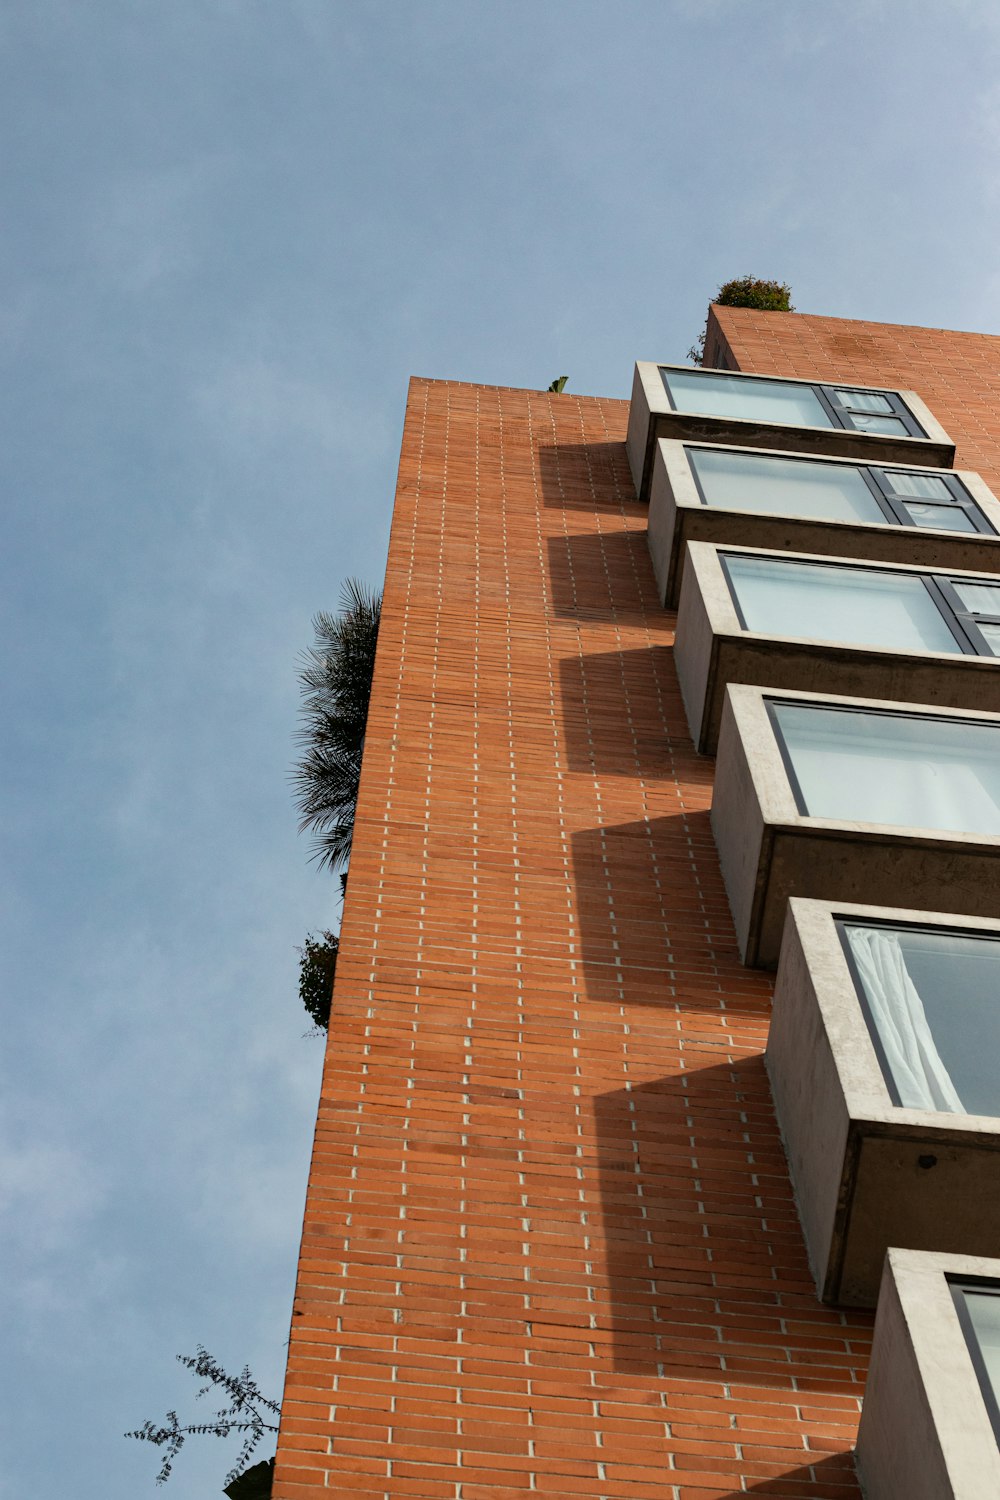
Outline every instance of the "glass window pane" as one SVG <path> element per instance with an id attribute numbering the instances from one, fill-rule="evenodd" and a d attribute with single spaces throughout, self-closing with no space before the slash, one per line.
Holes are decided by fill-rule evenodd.
<path id="1" fill-rule="evenodd" d="M 687 456 L 699 480 L 707 505 L 730 509 L 783 516 L 870 523 L 887 524 L 886 518 L 858 468 L 847 465 L 826 464 L 805 460 L 782 459 L 753 453 L 741 454 L 709 449 L 687 449 Z"/>
<path id="2" fill-rule="evenodd" d="M 899 417 L 856 413 L 850 413 L 849 418 L 852 427 L 858 431 L 897 436 L 908 436 L 908 431 L 906 424 Z"/>
<path id="3" fill-rule="evenodd" d="M 993 624 L 977 622 L 977 627 L 980 633 L 984 638 L 992 654 L 1000 657 L 1000 626 Z"/>
<path id="4" fill-rule="evenodd" d="M 890 414 L 894 411 L 892 404 L 884 394 L 841 388 L 835 388 L 835 393 L 844 406 L 855 412 L 865 412 Z"/>
<path id="5" fill-rule="evenodd" d="M 907 473 L 893 470 L 881 471 L 890 488 L 895 494 L 947 501 L 952 498 L 952 494 L 945 480 L 939 476 L 916 473 Z"/>
<path id="6" fill-rule="evenodd" d="M 1000 836 L 1000 724 L 929 718 L 917 715 L 843 711 L 820 706 L 777 703 L 774 708 L 808 815 L 826 818 Z"/>
<path id="7" fill-rule="evenodd" d="M 827 414 L 814 389 L 810 386 L 703 371 L 662 371 L 664 382 L 678 410 L 687 413 L 746 419 L 786 424 L 829 428 L 835 425 Z"/>
<path id="8" fill-rule="evenodd" d="M 951 931 L 880 927 L 850 923 L 844 929 L 862 991 L 868 1023 L 880 1045 L 883 1061 L 903 1106 L 1000 1116 L 1000 1075 L 995 1064 L 1000 1047 L 1000 940 Z"/>
<path id="9" fill-rule="evenodd" d="M 905 508 L 915 525 L 932 529 L 967 532 L 975 532 L 976 528 L 965 509 L 957 505 L 936 505 L 917 502 L 904 502 Z"/>
<path id="10" fill-rule="evenodd" d="M 974 612 L 1000 617 L 1000 584 L 974 583 L 952 579 L 951 583 L 964 606 Z"/>
<path id="11" fill-rule="evenodd" d="M 972 1288 L 963 1288 L 962 1292 L 994 1400 L 1000 1402 L 1000 1297 Z"/>
<path id="12" fill-rule="evenodd" d="M 960 653 L 961 649 L 923 582 L 913 575 L 726 555 L 725 567 L 748 629 L 768 634 L 878 646 Z"/>

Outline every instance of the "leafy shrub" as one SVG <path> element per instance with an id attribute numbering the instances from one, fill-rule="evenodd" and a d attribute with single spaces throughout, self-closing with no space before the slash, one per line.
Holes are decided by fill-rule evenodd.
<path id="1" fill-rule="evenodd" d="M 795 311 L 790 301 L 791 291 L 789 284 L 747 276 L 725 282 L 712 299 L 713 303 L 725 306 L 744 307 L 767 311 Z M 704 363 L 705 343 L 708 321 L 696 344 L 689 349 L 687 357 L 698 365 Z"/>
<path id="2" fill-rule="evenodd" d="M 323 931 L 318 938 L 311 933 L 307 934 L 304 947 L 297 950 L 300 954 L 299 994 L 305 1008 L 317 1027 L 327 1030 L 330 1016 L 332 992 L 339 946 L 338 937 L 329 931 Z"/>

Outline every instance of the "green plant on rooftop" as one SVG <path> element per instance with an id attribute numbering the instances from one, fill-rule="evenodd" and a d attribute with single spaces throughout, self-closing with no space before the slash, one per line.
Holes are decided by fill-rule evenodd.
<path id="1" fill-rule="evenodd" d="M 553 380 L 547 388 L 547 393 L 563 393 L 568 379 L 568 375 L 563 375 Z"/>
<path id="2" fill-rule="evenodd" d="M 788 284 L 747 275 L 724 283 L 712 299 L 713 304 L 726 306 L 752 308 L 765 311 L 789 312 L 794 310 L 790 300 L 791 290 Z M 688 351 L 688 357 L 694 364 L 702 364 L 704 360 L 707 323 L 698 340 Z"/>

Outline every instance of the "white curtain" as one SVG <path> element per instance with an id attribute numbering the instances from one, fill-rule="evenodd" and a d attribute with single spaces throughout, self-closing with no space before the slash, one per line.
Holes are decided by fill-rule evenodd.
<path id="1" fill-rule="evenodd" d="M 891 931 L 852 927 L 847 931 L 851 947 L 902 1105 L 911 1108 L 964 1112 L 962 1102 L 939 1054 L 927 1021 L 922 1001 L 907 971 L 898 936 Z"/>

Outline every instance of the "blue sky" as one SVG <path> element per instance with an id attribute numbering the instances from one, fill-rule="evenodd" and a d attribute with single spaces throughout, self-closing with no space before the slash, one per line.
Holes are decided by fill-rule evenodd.
<path id="1" fill-rule="evenodd" d="M 993 3 L 755 0 L 506 1 L 500 6 L 396 0 L 10 0 L 0 13 L 0 383 L 3 849 L 0 867 L 4 1020 L 0 1041 L 0 1332 L 6 1353 L 1 1494 L 135 1500 L 154 1493 L 156 1453 L 119 1435 L 194 1391 L 172 1356 L 202 1343 L 279 1390 L 322 1049 L 296 999 L 297 942 L 337 918 L 337 882 L 309 867 L 287 788 L 297 701 L 295 663 L 317 609 L 335 607 L 343 577 L 382 578 L 407 378 L 411 373 L 541 388 L 565 372 L 572 391 L 626 396 L 635 358 L 684 358 L 720 281 L 749 272 L 790 281 L 798 310 L 994 331 L 1000 326 L 1000 14 Z M 189 1500 L 220 1492 L 225 1448 L 204 1439 L 184 1452 L 165 1494 Z"/>

